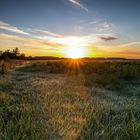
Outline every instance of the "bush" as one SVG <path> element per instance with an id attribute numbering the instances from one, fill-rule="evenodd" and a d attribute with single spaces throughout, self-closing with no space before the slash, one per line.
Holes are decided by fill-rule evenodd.
<path id="1" fill-rule="evenodd" d="M 2 75 L 7 73 L 7 69 L 5 64 L 3 63 L 1 67 L 0 75 L 1 74 Z"/>

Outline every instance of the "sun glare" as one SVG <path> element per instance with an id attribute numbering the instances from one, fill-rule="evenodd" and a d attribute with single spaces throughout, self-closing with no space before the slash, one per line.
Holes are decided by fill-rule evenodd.
<path id="1" fill-rule="evenodd" d="M 67 57 L 70 58 L 76 59 L 77 58 L 83 58 L 85 56 L 85 52 L 84 48 L 78 47 L 69 47 L 67 50 Z"/>

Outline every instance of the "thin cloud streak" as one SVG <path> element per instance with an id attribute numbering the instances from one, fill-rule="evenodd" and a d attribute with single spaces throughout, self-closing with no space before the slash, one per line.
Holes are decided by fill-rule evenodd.
<path id="1" fill-rule="evenodd" d="M 12 32 L 25 35 L 29 35 L 29 33 L 25 32 L 24 31 L 19 29 L 16 27 L 2 21 L 0 21 L 0 29 L 6 30 Z"/>
<path id="2" fill-rule="evenodd" d="M 105 22 L 101 22 L 96 25 L 96 31 L 101 33 L 104 32 L 113 32 L 111 31 L 115 30 L 115 25 L 114 27 L 113 23 L 108 22 L 104 21 Z"/>
<path id="3" fill-rule="evenodd" d="M 37 35 L 40 34 L 40 36 L 45 36 L 58 37 L 62 37 L 62 35 L 51 32 L 46 30 L 34 29 L 29 29 L 28 28 L 29 32 L 37 34 Z"/>
<path id="4" fill-rule="evenodd" d="M 87 8 L 81 4 L 78 0 L 67 0 L 70 2 L 75 5 L 79 7 L 87 12 L 89 11 L 88 8 Z"/>
<path id="5" fill-rule="evenodd" d="M 64 46 L 61 44 L 56 42 L 52 42 L 48 40 L 43 40 L 35 38 L 25 37 L 15 35 L 1 34 L 0 35 L 0 48 L 3 49 L 7 49 L 11 47 L 13 48 L 14 47 L 18 47 L 23 50 L 27 50 L 26 51 L 27 54 L 32 53 L 29 55 L 32 55 L 36 49 L 41 50 L 39 51 L 47 50 L 48 52 L 48 53 L 54 50 L 57 50 L 59 53 L 59 50 Z"/>

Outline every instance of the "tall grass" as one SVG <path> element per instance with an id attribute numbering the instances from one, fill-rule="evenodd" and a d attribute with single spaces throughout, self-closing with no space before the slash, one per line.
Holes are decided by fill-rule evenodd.
<path id="1" fill-rule="evenodd" d="M 123 62 L 97 62 L 76 60 L 66 61 L 54 61 L 34 63 L 23 68 L 19 69 L 12 74 L 13 79 L 9 81 L 0 84 L 0 139 L 5 140 L 9 139 L 18 140 L 20 139 L 25 140 L 140 140 L 140 101 L 139 97 L 140 89 L 139 85 L 140 73 L 140 62 L 136 61 L 132 62 L 131 61 Z"/>
<path id="2" fill-rule="evenodd" d="M 36 96 L 33 89 L 31 89 L 31 91 L 24 92 L 26 89 L 22 89 L 23 87 L 25 88 L 25 86 L 22 85 L 26 83 L 24 83 L 5 83 L 0 85 L 1 90 L 0 93 L 0 139 L 3 140 L 21 140 L 19 139 L 26 140 L 34 140 L 43 139 L 43 136 L 45 135 L 42 135 L 44 131 L 43 131 L 39 118 L 38 120 L 39 113 L 38 115 L 39 110 L 36 108 L 40 108 L 37 105 L 37 101 Z M 26 88 L 27 88 L 27 84 L 26 84 Z"/>
<path id="3" fill-rule="evenodd" d="M 66 60 L 62 61 L 55 61 L 43 62 L 35 63 L 21 70 L 24 71 L 40 72 L 51 73 L 64 73 L 77 74 L 81 74 L 81 73 L 85 75 L 85 85 L 88 86 L 97 86 L 105 88 L 118 90 L 123 88 L 124 87 L 126 82 L 139 84 L 140 74 L 140 62 L 138 61 L 124 61 L 120 62 L 102 61 L 96 62 L 81 60 Z"/>

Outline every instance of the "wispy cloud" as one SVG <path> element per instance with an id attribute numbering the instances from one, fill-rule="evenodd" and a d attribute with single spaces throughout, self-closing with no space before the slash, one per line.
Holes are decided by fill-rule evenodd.
<path id="1" fill-rule="evenodd" d="M 96 31 L 99 32 L 112 32 L 114 30 L 115 26 L 114 27 L 113 23 L 104 21 L 104 22 L 99 23 L 96 28 Z"/>
<path id="2" fill-rule="evenodd" d="M 110 41 L 118 39 L 118 37 L 110 33 L 90 33 L 86 35 L 74 36 L 76 35 L 69 35 L 65 36 L 46 30 L 35 29 L 35 28 L 26 29 L 26 32 L 21 30 L 16 27 L 4 22 L 0 22 L 0 29 L 3 29 L 14 32 L 21 34 L 28 35 L 28 39 L 30 43 L 32 41 L 37 42 L 35 41 L 40 42 L 42 43 L 40 44 L 44 44 L 52 46 L 66 46 L 72 44 L 79 44 L 77 43 L 84 44 L 91 44 L 98 43 L 104 41 Z M 22 40 L 21 39 L 25 37 L 17 36 L 18 37 L 13 36 L 11 39 L 11 36 L 5 37 L 10 40 L 14 40 L 20 37 L 20 41 L 22 42 Z M 106 29 L 110 27 L 107 23 L 104 25 Z M 19 38 L 18 41 L 19 43 Z"/>
<path id="3" fill-rule="evenodd" d="M 140 57 L 140 42 L 131 42 L 129 43 L 123 44 L 118 46 L 118 48 L 124 52 L 128 52 L 134 54 L 132 53 L 139 54 Z"/>
<path id="4" fill-rule="evenodd" d="M 86 48 L 89 52 L 89 55 L 86 56 L 90 56 L 90 55 L 93 50 L 93 57 L 95 54 L 99 57 L 110 56 L 133 57 L 138 58 L 140 55 L 140 47 L 139 49 L 140 42 L 131 42 L 127 44 L 120 45 L 116 45 L 116 44 L 112 45 L 113 42 L 111 43 L 106 42 L 116 40 L 120 37 L 116 34 L 111 32 L 95 33 L 89 33 L 85 35 L 75 36 L 77 35 L 70 35 L 64 36 L 47 30 L 33 29 L 25 29 L 26 32 L 8 24 L 3 22 L 0 22 L 0 29 L 4 29 L 11 32 L 18 33 L 18 35 L 11 35 L 4 33 L 0 33 L 0 48 L 3 50 L 18 47 L 25 53 L 28 55 L 50 55 L 65 56 L 63 51 L 62 50 L 68 47 L 74 46 L 77 47 L 82 47 Z M 104 24 L 104 28 L 108 29 L 111 27 L 106 24 Z M 29 35 L 27 36 L 22 36 L 24 35 Z M 94 21 L 93 23 L 90 24 L 94 24 Z"/>
<path id="5" fill-rule="evenodd" d="M 19 36 L 15 35 L 11 35 L 2 33 L 0 35 L 0 47 L 2 50 L 9 49 L 14 49 L 12 48 L 17 47 L 25 53 L 27 54 L 25 55 L 43 55 L 45 53 L 48 55 L 55 55 L 52 53 L 59 52 L 61 56 L 61 52 L 59 51 L 63 46 L 64 45 L 58 42 L 56 42 L 52 40 L 51 41 L 49 40 L 40 39 L 28 37 Z"/>
<path id="6" fill-rule="evenodd" d="M 114 23 L 103 20 L 104 19 L 94 18 L 96 19 L 87 20 L 77 23 L 74 28 L 75 34 L 93 34 L 91 33 L 98 34 L 120 34 L 115 24 Z"/>
<path id="7" fill-rule="evenodd" d="M 19 34 L 25 35 L 29 35 L 31 37 L 39 37 L 37 38 L 42 37 L 42 38 L 45 37 L 43 38 L 47 37 L 45 38 L 50 37 L 61 37 L 61 35 L 59 34 L 54 33 L 46 30 L 34 29 L 35 28 L 25 29 L 27 31 L 22 30 L 17 27 L 13 26 L 8 23 L 1 21 L 0 22 L 0 29 L 8 31 Z"/>
<path id="8" fill-rule="evenodd" d="M 88 12 L 89 11 L 88 8 L 85 7 L 80 1 L 81 0 L 67 0 L 70 2 L 75 5 L 79 7 L 85 11 Z"/>
<path id="9" fill-rule="evenodd" d="M 102 21 L 102 20 L 98 18 L 96 19 L 95 19 L 91 21 L 90 21 L 86 24 L 91 25 L 95 25 Z"/>
<path id="10" fill-rule="evenodd" d="M 121 47 L 129 47 L 127 46 L 132 47 L 136 47 L 140 49 L 139 46 L 140 46 L 140 42 L 132 42 L 125 44 L 121 45 Z"/>
<path id="11" fill-rule="evenodd" d="M 45 37 L 43 36 L 56 37 L 62 37 L 62 35 L 51 32 L 46 30 L 34 29 L 28 29 L 28 31 L 37 35 L 40 35 L 40 37 L 42 36 Z"/>
<path id="12" fill-rule="evenodd" d="M 2 21 L 0 21 L 0 29 L 6 30 L 12 32 L 25 35 L 29 35 L 29 33 L 25 32 L 24 31 L 19 29 L 16 27 Z"/>
<path id="13" fill-rule="evenodd" d="M 51 37 L 47 39 L 41 38 L 40 36 L 40 39 L 38 38 L 25 37 L 21 36 L 4 34 L 0 34 L 0 48 L 3 50 L 7 49 L 11 49 L 15 47 L 19 47 L 22 52 L 26 53 L 26 55 L 54 55 L 65 56 L 65 52 L 61 51 L 64 50 L 65 50 L 65 48 L 72 46 L 85 47 L 88 51 L 89 55 L 87 53 L 87 56 L 91 56 L 104 57 L 112 57 L 114 56 L 119 57 L 138 58 L 139 58 L 140 54 L 140 47 L 139 49 L 140 42 L 131 42 L 127 44 L 119 45 L 112 45 L 108 46 L 107 44 L 102 44 L 101 46 L 100 42 L 104 40 L 102 38 L 101 40 L 101 35 L 97 34 L 93 34 L 85 36 L 69 36 L 55 37 Z M 105 40 L 110 40 L 114 39 L 113 36 L 109 36 L 109 34 L 107 34 Z M 93 50 L 93 54 L 91 53 Z"/>
<path id="14" fill-rule="evenodd" d="M 34 45 L 34 47 L 39 46 L 43 47 L 46 46 L 50 46 L 52 48 L 60 46 L 62 46 L 64 45 L 60 43 L 55 41 L 55 40 L 40 39 L 39 38 L 25 37 L 15 35 L 11 35 L 5 34 L 1 33 L 3 34 L 0 34 L 0 44 L 2 39 L 3 42 L 6 41 L 8 42 L 9 41 L 13 43 L 14 41 L 14 43 L 18 43 L 20 47 L 21 46 L 33 47 Z"/>
<path id="15" fill-rule="evenodd" d="M 113 53 L 112 54 L 120 55 L 121 57 L 132 58 L 140 58 L 140 49 L 139 45 L 140 47 L 140 42 L 131 42 L 124 44 L 116 45 L 115 49 L 112 50 Z"/>

